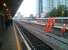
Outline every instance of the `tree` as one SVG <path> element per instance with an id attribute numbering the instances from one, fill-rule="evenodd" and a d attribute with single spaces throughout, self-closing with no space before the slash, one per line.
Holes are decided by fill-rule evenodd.
<path id="1" fill-rule="evenodd" d="M 52 16 L 50 17 L 55 16 L 56 16 L 56 8 L 55 8 L 47 14 L 49 15 L 47 16 Z"/>
<path id="2" fill-rule="evenodd" d="M 64 5 L 60 5 L 56 8 L 58 9 L 54 8 L 49 12 L 48 11 L 48 16 L 55 17 L 55 16 L 58 17 L 68 17 L 68 9 L 67 11 L 68 8 L 68 7 L 67 7 Z"/>

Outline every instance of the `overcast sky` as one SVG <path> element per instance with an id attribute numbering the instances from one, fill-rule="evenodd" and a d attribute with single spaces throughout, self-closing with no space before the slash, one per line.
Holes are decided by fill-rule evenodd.
<path id="1" fill-rule="evenodd" d="M 38 0 L 24 0 L 21 5 L 18 11 L 18 12 L 22 12 L 20 13 L 26 17 L 27 17 L 31 14 L 34 14 L 35 16 L 36 12 L 36 1 Z"/>

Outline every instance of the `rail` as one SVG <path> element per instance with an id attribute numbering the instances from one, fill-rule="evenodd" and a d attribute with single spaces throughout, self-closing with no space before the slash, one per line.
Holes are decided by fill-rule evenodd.
<path id="1" fill-rule="evenodd" d="M 31 50 L 31 47 L 30 46 L 22 34 L 17 26 L 14 24 L 16 29 L 18 32 L 21 38 L 25 44 L 27 48 L 27 50 Z"/>

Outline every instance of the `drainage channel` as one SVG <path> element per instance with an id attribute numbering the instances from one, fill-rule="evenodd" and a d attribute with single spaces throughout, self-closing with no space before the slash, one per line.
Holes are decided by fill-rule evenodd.
<path id="1" fill-rule="evenodd" d="M 26 39 L 30 44 L 32 48 L 32 50 L 54 50 L 49 46 L 47 45 L 39 39 L 33 35 L 26 29 L 22 26 L 20 25 L 18 25 L 18 26 L 21 31 L 22 35 L 26 36 L 27 39 Z"/>

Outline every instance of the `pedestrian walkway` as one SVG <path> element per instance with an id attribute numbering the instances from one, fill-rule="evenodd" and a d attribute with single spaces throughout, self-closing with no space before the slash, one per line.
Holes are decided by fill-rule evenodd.
<path id="1" fill-rule="evenodd" d="M 47 23 L 44 22 L 40 22 L 34 21 L 35 22 L 31 21 L 33 22 L 29 21 L 30 22 L 26 21 L 22 21 L 24 22 L 36 24 L 43 26 Z M 57 23 L 53 26 L 57 28 L 62 28 L 64 23 Z M 66 24 L 66 28 L 68 31 L 68 24 Z"/>
<path id="2" fill-rule="evenodd" d="M 61 28 L 63 27 L 63 23 L 56 23 L 54 27 Z M 66 24 L 66 28 L 68 31 L 68 24 Z"/>

